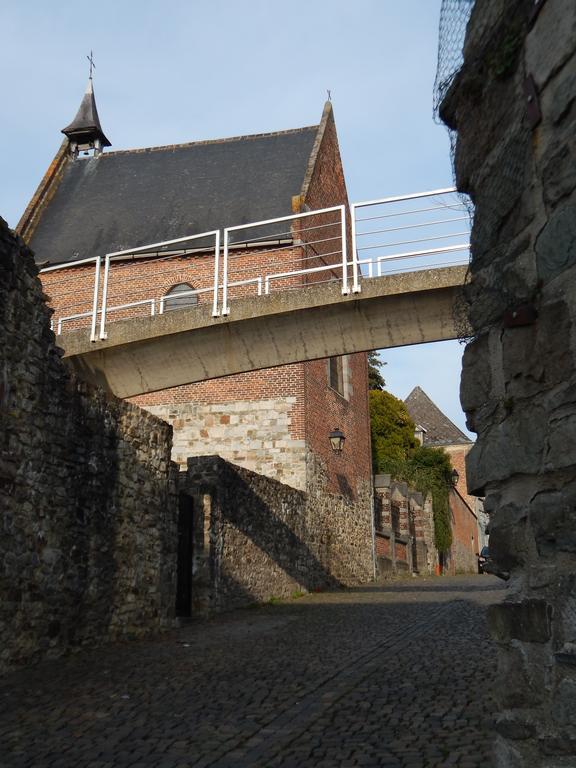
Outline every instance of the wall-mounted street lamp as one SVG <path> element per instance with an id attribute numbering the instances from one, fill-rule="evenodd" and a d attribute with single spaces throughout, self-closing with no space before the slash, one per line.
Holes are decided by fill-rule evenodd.
<path id="1" fill-rule="evenodd" d="M 456 487 L 458 483 L 459 479 L 459 475 L 458 471 L 454 468 L 452 471 L 451 476 L 451 482 L 453 487 Z"/>
<path id="2" fill-rule="evenodd" d="M 345 436 L 339 428 L 335 428 L 329 435 L 330 443 L 333 451 L 338 454 L 342 453 L 345 439 Z"/>

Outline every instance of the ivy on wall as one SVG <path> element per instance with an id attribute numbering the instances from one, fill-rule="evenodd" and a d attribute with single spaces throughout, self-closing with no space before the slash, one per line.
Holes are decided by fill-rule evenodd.
<path id="1" fill-rule="evenodd" d="M 397 480 L 406 482 L 425 496 L 431 493 L 433 503 L 435 544 L 439 552 L 447 552 L 452 544 L 452 534 L 449 504 L 449 493 L 452 467 L 448 454 L 442 449 L 420 445 L 414 436 L 415 426 L 403 402 L 385 390 L 370 390 L 370 408 L 373 467 L 374 473 L 389 473 Z"/>

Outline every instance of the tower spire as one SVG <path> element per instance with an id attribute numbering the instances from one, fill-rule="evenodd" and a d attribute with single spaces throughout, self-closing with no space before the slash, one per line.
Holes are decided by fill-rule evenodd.
<path id="1" fill-rule="evenodd" d="M 111 142 L 106 137 L 101 126 L 96 105 L 93 87 L 93 69 L 95 68 L 92 50 L 88 58 L 90 65 L 90 72 L 86 90 L 77 113 L 72 122 L 61 131 L 69 138 L 72 155 L 76 156 L 80 150 L 94 149 L 96 155 L 100 154 L 103 147 L 111 146 Z"/>

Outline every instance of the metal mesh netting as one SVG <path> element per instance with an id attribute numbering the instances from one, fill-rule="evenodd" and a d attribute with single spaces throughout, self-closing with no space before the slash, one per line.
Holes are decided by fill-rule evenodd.
<path id="1" fill-rule="evenodd" d="M 440 15 L 439 32 L 438 62 L 434 88 L 434 96 L 433 103 L 435 120 L 440 123 L 439 110 L 441 103 L 463 63 L 463 49 L 467 26 L 475 0 L 442 0 Z M 472 337 L 468 316 L 469 308 L 464 291 L 460 291 L 454 306 L 454 319 L 458 337 L 462 343 L 467 343 Z M 452 165 L 454 170 L 454 158 L 457 136 L 455 131 L 448 129 L 450 140 Z M 458 195 L 466 207 L 472 225 L 473 213 L 473 206 L 468 196 L 464 194 Z"/>
<path id="2" fill-rule="evenodd" d="M 475 0 L 442 0 L 440 15 L 438 61 L 434 89 L 434 112 L 437 120 L 439 107 L 455 76 L 463 64 L 463 48 L 467 26 Z"/>

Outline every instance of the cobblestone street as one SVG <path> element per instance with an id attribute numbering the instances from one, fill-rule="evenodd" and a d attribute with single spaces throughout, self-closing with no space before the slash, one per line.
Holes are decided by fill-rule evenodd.
<path id="1" fill-rule="evenodd" d="M 402 768 L 488 768 L 492 764 L 487 724 L 492 709 L 485 693 L 495 673 L 494 649 L 487 636 L 484 619 L 486 606 L 503 598 L 503 583 L 492 577 L 471 577 L 415 579 L 333 593 L 307 595 L 299 599 L 232 613 L 210 621 L 198 622 L 152 640 L 105 647 L 8 675 L 0 680 L 0 768 L 208 768 L 307 768 L 397 767 Z"/>

